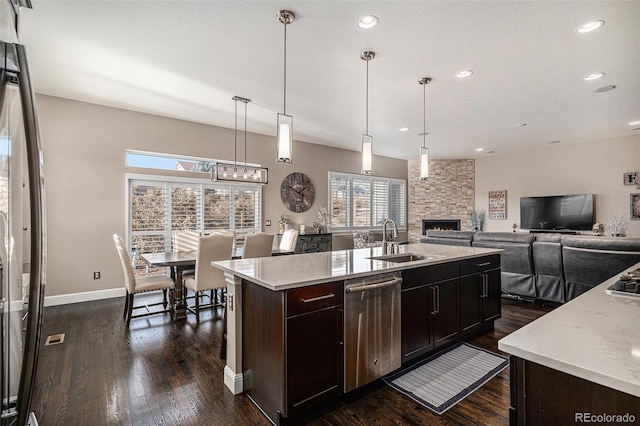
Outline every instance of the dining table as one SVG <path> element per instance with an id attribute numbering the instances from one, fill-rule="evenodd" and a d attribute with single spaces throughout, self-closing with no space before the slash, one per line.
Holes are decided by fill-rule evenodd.
<path id="1" fill-rule="evenodd" d="M 182 277 L 184 271 L 195 268 L 198 251 L 178 251 L 176 252 L 165 252 L 141 253 L 140 258 L 150 267 L 169 267 L 171 276 L 174 281 L 175 285 L 173 301 L 173 319 L 176 320 L 186 318 L 186 314 L 187 310 L 183 296 L 184 289 Z M 232 259 L 241 259 L 243 254 L 243 247 L 235 247 L 232 252 Z M 293 251 L 283 250 L 275 248 L 272 251 L 272 256 L 285 255 L 290 255 L 295 253 Z"/>

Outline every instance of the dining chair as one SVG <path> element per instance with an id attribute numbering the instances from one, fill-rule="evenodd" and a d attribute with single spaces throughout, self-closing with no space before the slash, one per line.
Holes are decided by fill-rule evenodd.
<path id="1" fill-rule="evenodd" d="M 128 328 L 132 318 L 137 318 L 157 314 L 172 312 L 173 308 L 173 292 L 175 284 L 172 278 L 167 275 L 157 275 L 146 277 L 136 278 L 132 260 L 125 246 L 124 241 L 120 235 L 114 233 L 113 237 L 121 263 L 123 269 L 125 286 L 126 293 L 124 311 L 123 315 L 126 319 L 126 324 Z M 134 296 L 139 293 L 155 291 L 163 290 L 163 302 L 134 306 Z M 133 310 L 145 308 L 147 312 L 141 314 L 133 315 Z M 163 310 L 152 310 L 148 308 L 159 305 L 163 305 Z M 167 290 L 170 290 L 170 303 L 167 303 Z"/>
<path id="2" fill-rule="evenodd" d="M 189 251 L 196 251 L 198 248 L 198 241 L 200 237 L 199 233 L 195 231 L 181 231 L 174 234 L 173 249 L 174 252 Z"/>
<path id="3" fill-rule="evenodd" d="M 293 252 L 296 246 L 298 238 L 298 231 L 293 229 L 286 229 L 282 235 L 279 246 L 279 251 L 288 251 Z"/>
<path id="4" fill-rule="evenodd" d="M 198 247 L 198 241 L 200 237 L 200 233 L 195 231 L 178 231 L 173 236 L 173 252 L 193 251 L 197 251 Z M 189 276 L 193 276 L 195 273 L 195 269 L 188 268 L 182 271 L 183 278 Z"/>
<path id="5" fill-rule="evenodd" d="M 184 292 L 185 302 L 187 310 L 195 314 L 198 324 L 200 320 L 200 307 L 225 307 L 224 301 L 217 303 L 211 297 L 211 303 L 201 306 L 200 301 L 202 292 L 226 287 L 224 271 L 211 265 L 211 261 L 224 260 L 228 260 L 232 258 L 233 244 L 233 235 L 213 233 L 212 235 L 199 238 L 197 259 L 196 260 L 195 275 L 183 278 L 183 284 L 185 288 L 195 292 L 195 305 L 192 307 L 187 304 L 187 294 L 188 290 Z"/>
<path id="6" fill-rule="evenodd" d="M 353 239 L 354 249 L 363 248 L 367 248 L 382 247 L 382 241 L 376 241 L 370 231 L 353 231 Z"/>
<path id="7" fill-rule="evenodd" d="M 245 259 L 249 258 L 268 257 L 272 255 L 273 245 L 275 234 L 265 233 L 256 233 L 252 234 L 248 234 L 245 236 L 243 252 L 242 258 Z"/>

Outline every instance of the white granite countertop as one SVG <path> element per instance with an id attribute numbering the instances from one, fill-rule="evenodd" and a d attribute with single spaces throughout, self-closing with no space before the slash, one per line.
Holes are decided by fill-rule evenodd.
<path id="1" fill-rule="evenodd" d="M 382 247 L 279 256 L 250 259 L 220 261 L 212 262 L 212 265 L 275 291 L 288 289 L 333 281 L 368 276 L 376 274 L 477 257 L 490 254 L 501 253 L 502 249 L 479 248 L 418 243 L 399 246 L 399 254 L 410 253 L 426 256 L 432 255 L 434 258 L 398 263 L 372 259 L 369 257 L 382 255 Z"/>
<path id="2" fill-rule="evenodd" d="M 620 274 L 612 278 L 518 330 L 503 338 L 498 343 L 498 348 L 505 352 L 535 363 L 636 396 L 640 397 L 640 298 L 623 297 L 606 294 L 605 290 L 615 282 Z M 640 263 L 627 270 L 629 271 L 640 268 Z"/>

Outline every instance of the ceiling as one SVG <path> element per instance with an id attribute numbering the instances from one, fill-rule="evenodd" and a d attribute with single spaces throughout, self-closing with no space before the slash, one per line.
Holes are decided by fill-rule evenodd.
<path id="1" fill-rule="evenodd" d="M 275 16 L 280 9 L 291 9 L 298 17 L 287 29 L 287 113 L 294 117 L 294 139 L 360 151 L 360 135 L 365 132 L 366 62 L 360 59 L 360 51 L 373 50 L 377 55 L 369 64 L 369 133 L 374 137 L 374 153 L 402 159 L 417 159 L 425 117 L 426 139 L 432 158 L 476 158 L 524 151 L 559 140 L 561 144 L 584 143 L 640 134 L 640 125 L 627 124 L 640 118 L 640 1 L 118 1 L 33 1 L 33 10 L 23 10 L 21 17 L 21 42 L 27 46 L 34 84 L 38 93 L 225 127 L 234 128 L 234 95 L 252 99 L 248 106 L 248 131 L 275 136 L 277 112 L 282 112 L 284 27 Z M 605 20 L 605 26 L 586 35 L 573 32 L 578 25 L 594 20 Z M 362 31 L 356 24 L 359 17 L 371 14 L 379 17 L 379 26 Z M 417 81 L 426 75 L 433 80 L 426 88 L 426 114 L 423 114 L 423 88 Z M 583 81 L 582 76 L 599 71 L 607 74 L 596 81 Z M 474 70 L 471 77 L 459 80 L 453 74 L 466 69 Z M 597 94 L 594 89 L 613 84 L 617 89 Z"/>

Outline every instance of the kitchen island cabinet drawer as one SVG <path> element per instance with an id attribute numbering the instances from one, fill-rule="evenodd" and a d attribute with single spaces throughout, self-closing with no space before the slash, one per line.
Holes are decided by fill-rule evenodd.
<path id="1" fill-rule="evenodd" d="M 294 289 L 286 291 L 286 309 L 285 316 L 289 317 L 325 308 L 342 304 L 343 300 L 343 281 L 333 282 Z"/>
<path id="2" fill-rule="evenodd" d="M 402 286 L 402 290 L 406 290 L 412 288 L 421 286 L 427 284 L 444 281 L 459 277 L 459 267 L 458 262 L 449 262 L 451 263 L 446 263 L 427 266 L 411 269 L 401 271 L 401 275 L 403 279 Z"/>
<path id="3" fill-rule="evenodd" d="M 461 276 L 474 274 L 488 270 L 500 268 L 500 257 L 499 253 L 494 255 L 486 256 L 470 259 L 461 260 L 459 263 L 460 265 L 460 274 Z"/>

